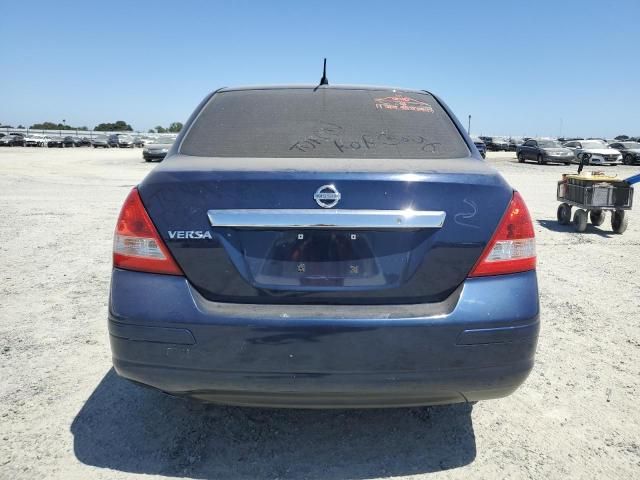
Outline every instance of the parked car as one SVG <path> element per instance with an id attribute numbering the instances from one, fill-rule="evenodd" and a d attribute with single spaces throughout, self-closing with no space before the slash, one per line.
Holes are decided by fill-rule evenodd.
<path id="1" fill-rule="evenodd" d="M 615 165 L 622 163 L 622 156 L 619 151 L 611 148 L 602 140 L 594 139 L 596 140 L 578 140 L 565 143 L 564 146 L 571 149 L 574 153 L 574 162 L 579 163 L 584 156 L 585 164 L 606 165 L 606 164 Z"/>
<path id="2" fill-rule="evenodd" d="M 486 146 L 487 150 L 492 151 L 509 151 L 509 142 L 505 138 L 501 137 L 493 137 L 481 136 L 480 139 L 482 139 Z"/>
<path id="3" fill-rule="evenodd" d="M 25 146 L 30 147 L 43 147 L 46 143 L 46 137 L 39 135 L 33 134 L 29 134 L 24 137 Z"/>
<path id="4" fill-rule="evenodd" d="M 62 146 L 65 147 L 76 147 L 77 145 L 77 141 L 74 137 L 70 136 L 67 136 L 62 139 Z"/>
<path id="5" fill-rule="evenodd" d="M 221 403 L 286 407 L 393 407 L 474 401 L 509 395 L 525 380 L 533 365 L 539 328 L 534 229 L 525 203 L 500 174 L 483 161 L 449 109 L 436 96 L 422 91 L 324 85 L 305 87 L 224 88 L 208 96 L 195 111 L 162 164 L 151 172 L 126 198 L 116 226 L 108 321 L 113 362 L 118 375 L 172 394 Z"/>
<path id="6" fill-rule="evenodd" d="M 86 137 L 75 137 L 75 143 L 77 147 L 88 147 L 92 146 L 92 140 Z"/>
<path id="7" fill-rule="evenodd" d="M 134 148 L 134 144 L 133 137 L 128 134 L 114 134 L 109 137 L 109 145 L 113 147 L 122 148 Z"/>
<path id="8" fill-rule="evenodd" d="M 611 149 L 612 148 L 620 151 L 623 157 L 622 160 L 625 165 L 631 165 L 640 162 L 640 143 L 632 141 L 626 141 L 624 142 L 616 142 L 609 145 Z"/>
<path id="9" fill-rule="evenodd" d="M 6 134 L 0 138 L 0 146 L 6 146 L 10 147 L 21 146 L 25 146 L 25 138 L 21 135 L 10 133 L 11 134 Z"/>
<path id="10" fill-rule="evenodd" d="M 143 157 L 146 162 L 157 161 L 157 160 L 162 161 L 165 157 L 174 142 L 173 138 L 166 137 L 162 138 L 162 137 L 150 144 L 146 145 L 143 151 Z"/>
<path id="11" fill-rule="evenodd" d="M 509 143 L 509 151 L 513 151 L 516 152 L 519 146 L 521 146 L 524 142 L 525 141 L 521 138 L 515 137 L 510 137 L 508 141 Z"/>
<path id="12" fill-rule="evenodd" d="M 543 139 L 529 139 L 517 148 L 516 153 L 519 162 L 523 163 L 528 160 L 535 160 L 538 164 L 555 163 L 562 163 L 569 166 L 575 156 L 572 150 L 561 145 L 558 141 Z"/>
<path id="13" fill-rule="evenodd" d="M 92 146 L 95 148 L 110 148 L 109 139 L 106 135 L 100 135 L 98 136 L 93 138 L 92 141 Z"/>
<path id="14" fill-rule="evenodd" d="M 134 137 L 133 139 L 133 143 L 135 147 L 142 148 L 145 146 L 145 142 L 142 137 Z"/>
<path id="15" fill-rule="evenodd" d="M 51 137 L 47 142 L 47 147 L 54 148 L 63 148 L 64 146 L 65 138 L 61 137 Z"/>
<path id="16" fill-rule="evenodd" d="M 476 137 L 472 137 L 472 140 L 474 144 L 478 150 L 481 155 L 483 159 L 486 158 L 486 146 L 485 144 L 480 138 Z"/>

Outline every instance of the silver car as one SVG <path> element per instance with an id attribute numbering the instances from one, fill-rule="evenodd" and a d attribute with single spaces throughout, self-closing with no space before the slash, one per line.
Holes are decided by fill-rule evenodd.
<path id="1" fill-rule="evenodd" d="M 564 146 L 571 149 L 574 153 L 574 163 L 579 163 L 584 158 L 584 164 L 601 165 L 617 165 L 622 163 L 623 158 L 621 152 L 612 148 L 602 140 L 576 140 L 565 143 Z"/>

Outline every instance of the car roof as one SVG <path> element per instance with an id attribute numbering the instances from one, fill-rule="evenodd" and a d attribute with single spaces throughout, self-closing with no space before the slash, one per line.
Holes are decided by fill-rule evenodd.
<path id="1" fill-rule="evenodd" d="M 223 87 L 215 91 L 216 92 L 244 91 L 249 90 L 281 90 L 304 89 L 326 89 L 349 90 L 392 90 L 410 93 L 430 93 L 429 91 L 421 89 L 413 89 L 390 86 L 360 85 L 344 84 L 328 85 L 306 84 L 285 84 L 279 85 L 254 85 L 230 87 Z"/>

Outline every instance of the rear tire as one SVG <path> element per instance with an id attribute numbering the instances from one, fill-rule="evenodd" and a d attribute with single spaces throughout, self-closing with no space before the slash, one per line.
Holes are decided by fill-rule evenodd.
<path id="1" fill-rule="evenodd" d="M 571 220 L 571 208 L 572 208 L 569 204 L 565 203 L 561 203 L 557 210 L 557 219 L 560 225 L 568 225 Z"/>
<path id="2" fill-rule="evenodd" d="M 525 161 L 524 154 L 521 152 L 517 154 L 517 158 L 519 163 L 524 163 Z"/>
<path id="3" fill-rule="evenodd" d="M 573 221 L 576 232 L 585 232 L 587 225 L 587 212 L 582 209 L 577 209 L 574 214 Z"/>
<path id="4" fill-rule="evenodd" d="M 634 163 L 633 160 L 633 156 L 629 154 L 626 154 L 623 159 L 623 163 L 626 165 L 631 165 Z"/>
<path id="5" fill-rule="evenodd" d="M 603 224 L 606 216 L 604 211 L 602 210 L 593 210 L 589 212 L 589 215 L 591 223 L 595 226 L 599 226 Z"/>
<path id="6" fill-rule="evenodd" d="M 618 234 L 622 234 L 627 229 L 628 223 L 628 217 L 624 210 L 617 210 L 612 213 L 611 222 L 612 228 L 614 233 Z"/>

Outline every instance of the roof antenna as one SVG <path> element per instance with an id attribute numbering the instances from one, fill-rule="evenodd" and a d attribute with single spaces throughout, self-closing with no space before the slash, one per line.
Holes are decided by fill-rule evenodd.
<path id="1" fill-rule="evenodd" d="M 328 79 L 326 75 L 326 58 L 324 58 L 323 75 L 321 79 L 320 80 L 320 85 L 327 85 L 329 84 Z"/>

